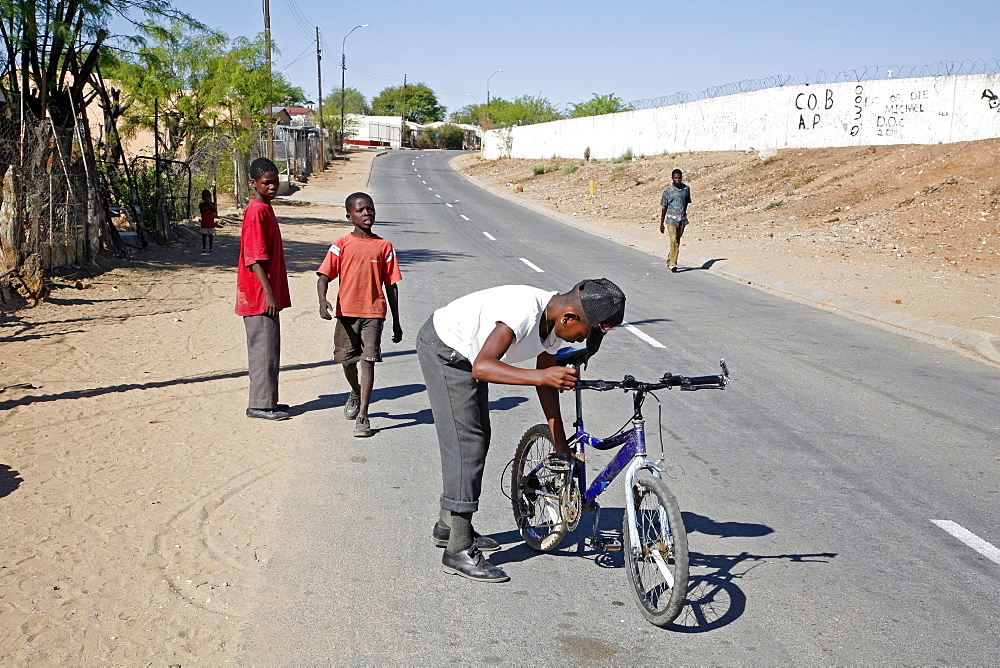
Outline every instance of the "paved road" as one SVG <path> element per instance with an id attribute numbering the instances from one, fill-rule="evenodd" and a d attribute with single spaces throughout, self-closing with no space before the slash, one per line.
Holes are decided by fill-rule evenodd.
<path id="1" fill-rule="evenodd" d="M 986 542 L 978 550 L 1000 545 L 1000 371 L 953 352 L 692 270 L 669 274 L 661 260 L 564 226 L 482 192 L 449 169 L 446 152 L 406 152 L 378 158 L 370 186 L 377 199 L 379 233 L 395 242 L 402 260 L 401 304 L 407 337 L 401 345 L 386 344 L 386 361 L 379 367 L 372 421 L 379 433 L 367 442 L 350 438 L 351 424 L 332 408 L 323 430 L 296 450 L 296 479 L 252 623 L 244 631 L 240 660 L 253 664 L 440 664 L 889 663 L 989 663 L 999 655 L 997 600 L 1000 566 L 932 521 L 948 521 Z M 633 607 L 620 554 L 596 554 L 585 545 L 590 515 L 554 554 L 534 554 L 518 541 L 500 478 L 522 431 L 542 418 L 531 391 L 494 388 L 494 444 L 477 528 L 501 540 L 505 549 L 492 558 L 513 576 L 507 584 L 485 585 L 442 574 L 428 534 L 437 513 L 440 475 L 436 444 L 411 338 L 431 310 L 464 293 L 498 284 L 525 283 L 553 290 L 604 275 L 625 288 L 631 329 L 614 329 L 585 376 L 657 378 L 665 371 L 687 374 L 713 373 L 721 356 L 730 363 L 734 382 L 725 392 L 663 393 L 662 427 L 671 487 L 685 512 L 693 566 L 689 608 L 671 629 L 649 626 Z M 628 397 L 611 393 L 587 397 L 588 425 L 596 434 L 614 431 L 629 415 Z M 621 486 L 617 482 L 605 496 L 602 528 L 621 527 Z M 332 388 L 316 388 L 339 404 L 346 398 L 344 380 L 331 371 Z M 652 450 L 657 450 L 655 402 L 647 410 Z"/>

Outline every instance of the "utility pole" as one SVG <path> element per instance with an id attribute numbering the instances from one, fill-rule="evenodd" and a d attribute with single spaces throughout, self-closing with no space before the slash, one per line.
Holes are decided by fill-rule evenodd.
<path id="1" fill-rule="evenodd" d="M 402 91 L 402 104 L 401 117 L 400 140 L 400 148 L 402 148 L 405 133 L 406 123 L 406 96 L 407 76 L 405 73 Z"/>
<path id="2" fill-rule="evenodd" d="M 269 9 L 269 0 L 264 0 L 264 11 L 265 31 L 268 85 L 268 97 L 266 127 L 267 147 L 267 155 L 268 159 L 273 160 L 274 156 L 273 145 L 273 111 L 271 99 L 273 95 L 272 80 L 271 55 L 271 39 Z"/>
<path id="3" fill-rule="evenodd" d="M 320 132 L 319 139 L 320 167 L 320 171 L 325 170 L 324 131 L 323 108 L 321 57 L 321 46 L 320 35 L 318 26 L 316 26 L 316 46 L 317 68 L 318 90 L 319 98 L 318 107 Z"/>

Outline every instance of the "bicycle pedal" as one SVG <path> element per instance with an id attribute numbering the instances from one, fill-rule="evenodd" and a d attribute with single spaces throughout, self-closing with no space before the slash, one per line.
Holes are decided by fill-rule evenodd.
<path id="1" fill-rule="evenodd" d="M 571 464 L 568 456 L 557 453 L 550 453 L 546 459 L 544 465 L 547 471 L 551 473 L 565 473 L 569 472 L 571 468 Z"/>
<path id="2" fill-rule="evenodd" d="M 622 545 L 621 541 L 615 538 L 602 538 L 599 537 L 590 539 L 591 545 L 596 549 L 603 551 L 622 551 Z"/>

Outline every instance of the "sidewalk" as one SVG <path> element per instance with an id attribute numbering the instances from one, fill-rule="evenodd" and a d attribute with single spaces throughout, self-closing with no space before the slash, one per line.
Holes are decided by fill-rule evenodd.
<path id="1" fill-rule="evenodd" d="M 293 420 L 275 423 L 245 418 L 247 389 L 245 335 L 241 320 L 233 314 L 240 225 L 224 223 L 215 239 L 216 254 L 201 254 L 199 238 L 147 249 L 75 288 L 69 282 L 57 288 L 48 303 L 0 316 L 4 354 L 0 362 L 0 634 L 0 664 L 221 664 L 235 660 L 237 634 L 258 576 L 270 555 L 268 534 L 288 484 L 290 456 L 324 410 L 338 405 L 347 385 L 331 361 L 332 325 L 317 316 L 314 272 L 332 242 L 348 230 L 342 203 L 347 194 L 364 188 L 375 153 L 358 152 L 275 204 L 285 244 L 293 306 L 282 313 L 281 401 L 292 405 Z"/>

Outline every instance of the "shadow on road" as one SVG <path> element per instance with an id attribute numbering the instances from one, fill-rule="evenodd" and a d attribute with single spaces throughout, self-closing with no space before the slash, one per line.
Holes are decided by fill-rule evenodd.
<path id="1" fill-rule="evenodd" d="M 752 570 L 769 562 L 826 563 L 836 557 L 837 553 L 813 553 L 768 555 L 743 552 L 736 554 L 709 554 L 690 551 L 689 561 L 692 572 L 688 583 L 687 602 L 679 617 L 664 629 L 684 633 L 702 633 L 726 626 L 740 617 L 746 609 L 747 596 L 736 582 Z M 602 569 L 625 570 L 624 551 L 600 551 L 589 546 L 595 517 L 593 512 L 584 514 L 577 529 L 566 536 L 560 547 L 546 554 L 558 557 L 581 558 L 591 560 Z M 774 529 L 766 525 L 740 522 L 721 522 L 696 513 L 682 512 L 688 536 L 698 533 L 722 537 L 756 538 L 774 533 Z M 525 561 L 540 554 L 523 543 L 518 531 L 514 530 L 490 535 L 502 545 L 510 547 L 488 557 L 496 565 Z M 620 539 L 624 510 L 620 508 L 602 508 L 600 516 L 599 535 L 605 538 L 612 536 Z M 627 577 L 623 571 L 618 577 Z"/>

